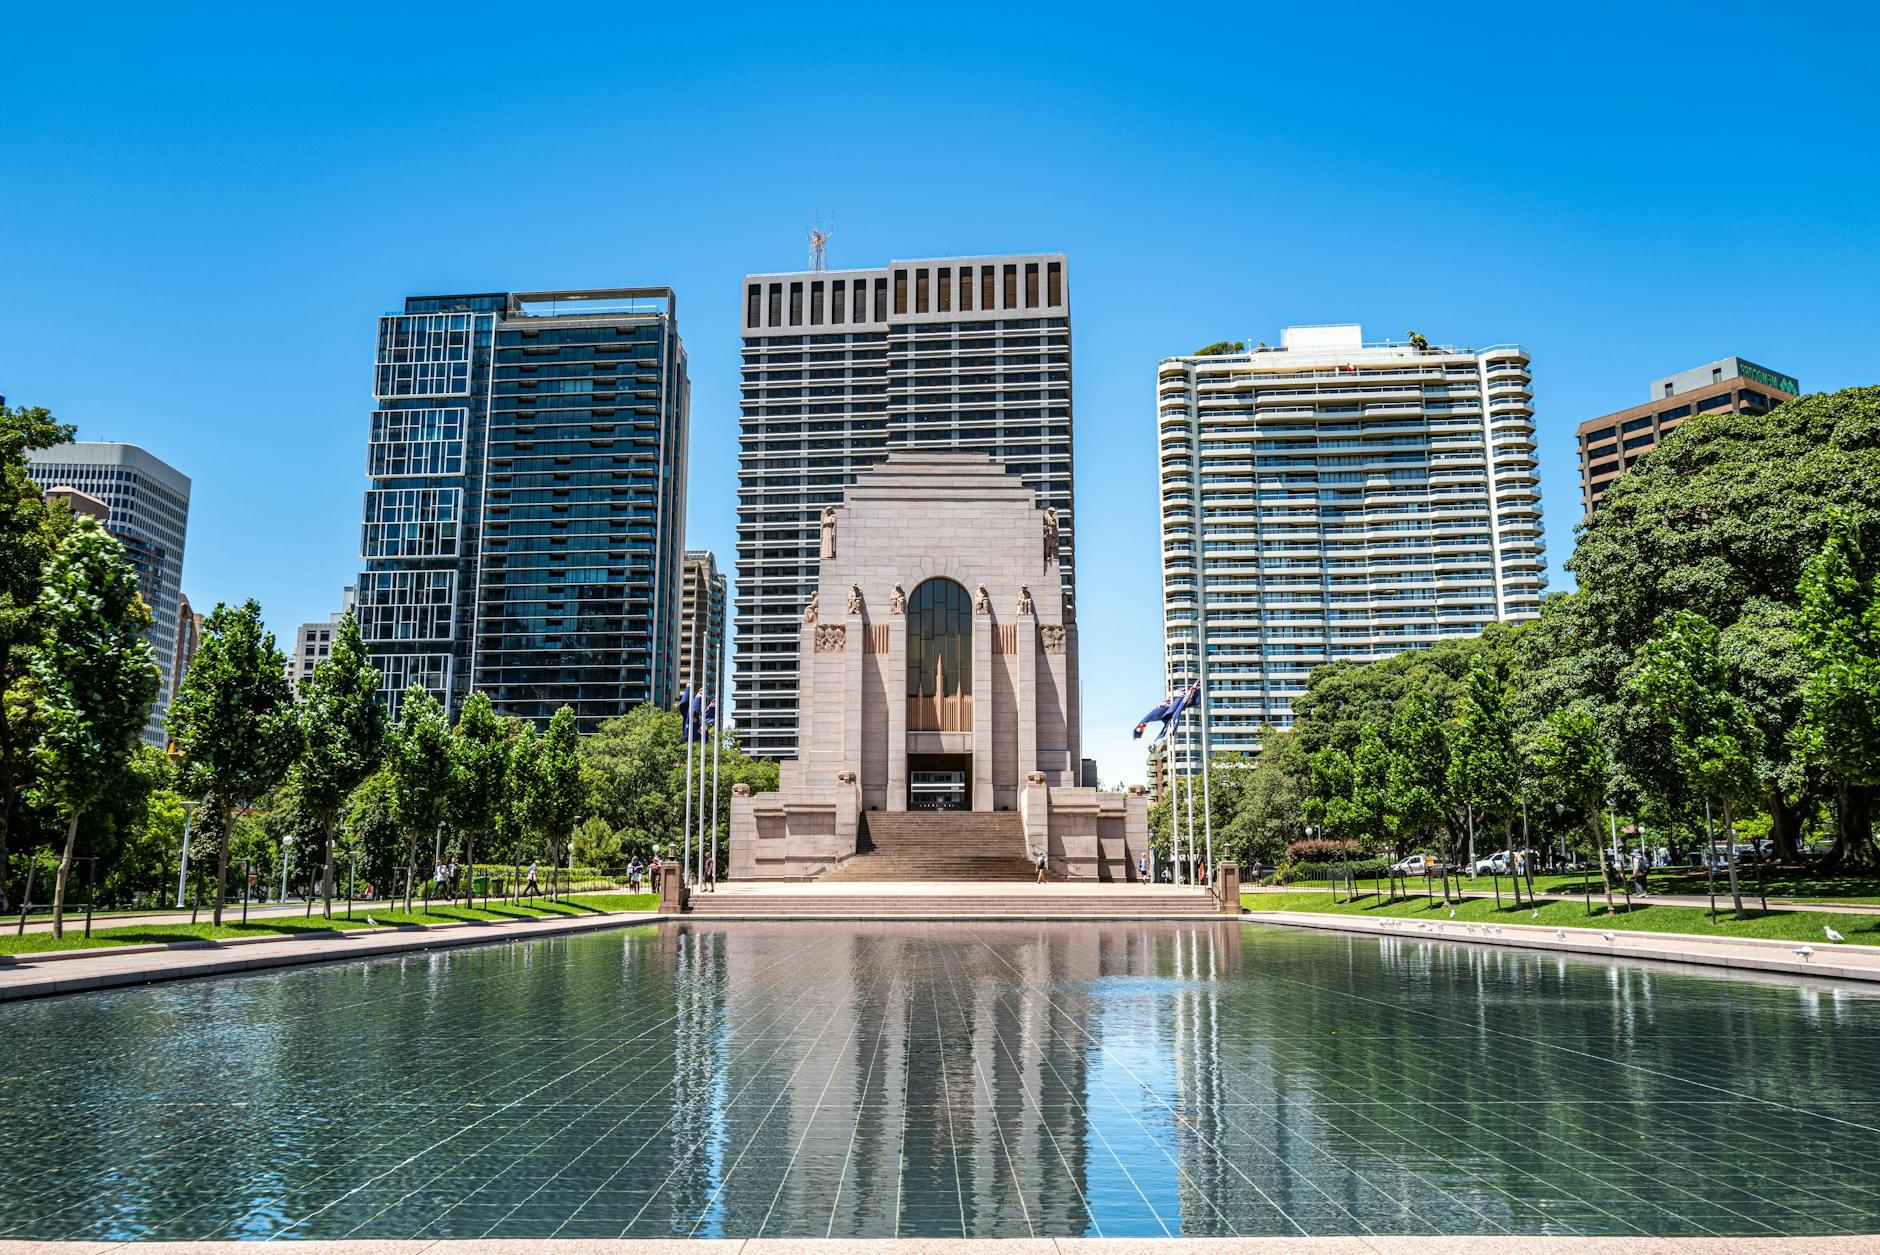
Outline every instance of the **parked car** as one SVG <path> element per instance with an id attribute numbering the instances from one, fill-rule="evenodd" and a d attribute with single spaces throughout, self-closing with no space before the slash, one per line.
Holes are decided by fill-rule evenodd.
<path id="1" fill-rule="evenodd" d="M 1409 876 L 1441 875 L 1448 866 L 1429 854 L 1416 854 L 1401 860 L 1390 867 L 1392 875 Z"/>

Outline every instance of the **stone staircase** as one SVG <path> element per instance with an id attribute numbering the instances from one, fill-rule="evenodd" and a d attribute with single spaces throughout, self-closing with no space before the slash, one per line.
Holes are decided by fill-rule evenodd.
<path id="1" fill-rule="evenodd" d="M 1204 889 L 1158 885 L 1064 882 L 1035 885 L 1004 883 L 979 886 L 963 882 L 829 883 L 826 879 L 807 883 L 721 884 L 715 892 L 692 894 L 687 917 L 730 920 L 863 919 L 1027 919 L 1064 921 L 1222 917 L 1214 898 Z"/>
<path id="2" fill-rule="evenodd" d="M 1025 844 L 1022 821 L 1017 812 L 918 811 L 898 812 L 872 811 L 864 814 L 860 853 L 818 879 L 822 882 L 901 881 L 1023 882 L 1035 880 L 1035 868 Z"/>

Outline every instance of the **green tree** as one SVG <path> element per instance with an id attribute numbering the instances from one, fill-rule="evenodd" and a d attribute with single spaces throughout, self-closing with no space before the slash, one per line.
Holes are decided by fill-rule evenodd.
<path id="1" fill-rule="evenodd" d="M 403 848 L 402 829 L 396 817 L 392 773 L 388 767 L 382 765 L 359 783 L 346 800 L 340 828 L 341 836 L 335 843 L 335 859 L 343 857 L 362 872 L 364 883 L 373 886 L 374 898 L 396 897 L 397 873 Z"/>
<path id="2" fill-rule="evenodd" d="M 587 799 L 574 712 L 565 705 L 556 711 L 536 746 L 521 803 L 527 828 L 547 842 L 552 867 L 563 867 L 572 830 L 581 817 Z"/>
<path id="3" fill-rule="evenodd" d="M 1402 857 L 1410 845 L 1439 834 L 1447 808 L 1449 748 L 1436 700 L 1428 689 L 1418 687 L 1406 694 L 1392 717 L 1388 741 L 1390 749 L 1384 809 L 1390 818 L 1389 833 L 1395 855 Z"/>
<path id="4" fill-rule="evenodd" d="M 1658 723 L 1679 774 L 1697 796 L 1716 799 L 1722 803 L 1725 833 L 1732 850 L 1728 875 L 1735 911 L 1741 919 L 1743 910 L 1736 872 L 1733 806 L 1756 796 L 1759 785 L 1755 772 L 1759 732 L 1746 704 L 1727 687 L 1729 678 L 1717 627 L 1695 613 L 1680 611 L 1667 616 L 1659 634 L 1646 643 L 1629 684 Z"/>
<path id="5" fill-rule="evenodd" d="M 595 811 L 622 837 L 627 847 L 646 856 L 674 853 L 680 845 L 684 791 L 681 720 L 678 712 L 645 703 L 617 719 L 607 720 L 581 744 L 582 757 L 591 770 Z"/>
<path id="6" fill-rule="evenodd" d="M 39 637 L 34 611 L 42 585 L 43 570 L 63 529 L 71 524 L 70 511 L 49 509 L 40 489 L 27 472 L 27 452 L 71 440 L 76 430 L 71 425 L 56 423 L 48 409 L 0 406 L 0 911 L 10 906 L 7 884 L 10 844 L 23 819 L 38 769 L 35 761 L 38 732 L 32 723 L 37 707 L 30 697 L 28 675 L 33 644 Z"/>
<path id="7" fill-rule="evenodd" d="M 1846 848 L 1837 851 L 1844 861 L 1870 865 L 1876 861 L 1870 828 L 1871 804 L 1865 796 L 1848 805 L 1850 793 L 1868 793 L 1880 784 L 1880 583 L 1863 547 L 1857 517 L 1845 509 L 1830 510 L 1829 535 L 1818 553 L 1807 563 L 1799 584 L 1798 651 L 1805 664 L 1800 717 L 1791 736 L 1806 761 L 1829 770 L 1839 779 L 1846 809 L 1861 817 L 1855 829 L 1840 833 Z"/>
<path id="8" fill-rule="evenodd" d="M 1485 656 L 1473 660 L 1462 693 L 1458 696 L 1449 730 L 1448 790 L 1453 804 L 1465 806 L 1470 833 L 1476 816 L 1506 820 L 1512 811 L 1518 768 L 1501 679 L 1493 662 Z M 1472 839 L 1467 852 L 1471 864 L 1476 855 Z"/>
<path id="9" fill-rule="evenodd" d="M 464 872 L 462 877 L 466 904 L 472 898 L 475 856 L 479 836 L 487 842 L 496 837 L 504 806 L 509 749 L 507 734 L 487 695 L 477 691 L 465 701 L 452 734 L 451 753 L 453 767 L 452 810 L 453 825 L 464 844 Z"/>
<path id="10" fill-rule="evenodd" d="M 66 831 L 53 897 L 53 936 L 62 936 L 64 903 L 82 815 L 109 789 L 124 780 L 160 683 L 152 649 L 143 636 L 151 617 L 139 594 L 136 577 L 118 542 L 89 517 L 78 520 L 49 558 L 34 613 L 40 635 L 31 656 L 32 695 L 41 712 L 36 757 L 39 768 L 38 793 L 65 819 Z"/>
<path id="11" fill-rule="evenodd" d="M 428 691 L 414 684 L 402 696 L 396 723 L 389 734 L 385 758 L 390 777 L 392 813 L 402 833 L 407 900 L 417 873 L 417 848 L 423 836 L 439 834 L 450 813 L 454 780 L 453 743 L 447 711 Z"/>
<path id="12" fill-rule="evenodd" d="M 238 608 L 219 603 L 205 621 L 198 651 L 168 716 L 170 735 L 185 764 L 186 779 L 209 798 L 204 807 L 213 806 L 218 847 L 213 921 L 219 926 L 226 891 L 234 808 L 238 803 L 261 798 L 285 777 L 299 751 L 299 725 L 285 671 L 285 660 L 262 623 L 260 606 L 251 598 Z"/>
<path id="13" fill-rule="evenodd" d="M 625 849 L 620 835 L 614 832 L 604 819 L 593 815 L 582 822 L 573 834 L 573 849 L 575 861 L 581 866 L 616 869 L 630 855 Z"/>
<path id="14" fill-rule="evenodd" d="M 1600 830 L 1600 811 L 1609 783 L 1609 753 L 1591 702 L 1584 699 L 1550 713 L 1529 744 L 1527 756 L 1541 787 L 1548 796 L 1572 807 L 1582 815 L 1587 839 L 1586 852 L 1593 856 L 1603 849 L 1606 841 Z M 1599 857 L 1602 884 L 1609 910 L 1612 906 L 1612 887 L 1606 858 Z"/>
<path id="15" fill-rule="evenodd" d="M 330 919 L 334 889 L 334 844 L 339 815 L 352 793 L 377 767 L 384 737 L 384 710 L 379 698 L 379 675 L 369 662 L 355 616 L 349 608 L 335 628 L 331 651 L 302 685 L 300 712 L 300 751 L 291 771 L 302 805 L 319 824 L 322 837 L 322 913 Z"/>

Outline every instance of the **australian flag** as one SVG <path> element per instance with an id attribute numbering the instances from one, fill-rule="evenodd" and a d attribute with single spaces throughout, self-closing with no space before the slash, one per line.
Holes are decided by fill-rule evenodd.
<path id="1" fill-rule="evenodd" d="M 1152 741 L 1160 739 L 1176 728 L 1184 711 L 1198 699 L 1200 685 L 1197 681 L 1151 710 L 1135 728 L 1134 737 L 1138 740 L 1150 722 L 1160 722 L 1161 726 Z"/>
<path id="2" fill-rule="evenodd" d="M 693 740 L 693 714 L 694 704 L 689 683 L 683 687 L 677 704 L 682 716 L 682 738 L 684 742 L 689 743 Z"/>

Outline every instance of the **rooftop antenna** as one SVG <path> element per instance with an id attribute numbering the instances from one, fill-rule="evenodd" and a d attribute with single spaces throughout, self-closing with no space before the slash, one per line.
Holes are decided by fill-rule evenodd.
<path id="1" fill-rule="evenodd" d="M 833 231 L 818 224 L 812 227 L 809 233 L 809 270 L 818 272 L 827 270 L 826 244 Z"/>

